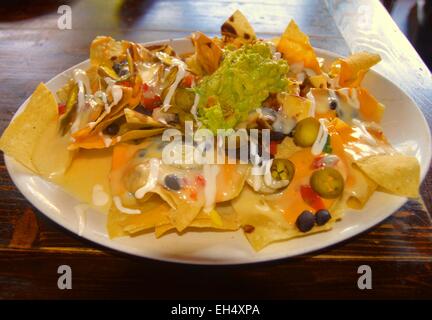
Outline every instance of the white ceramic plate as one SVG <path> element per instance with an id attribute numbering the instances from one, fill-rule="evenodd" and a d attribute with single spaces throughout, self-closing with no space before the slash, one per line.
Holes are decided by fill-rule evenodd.
<path id="1" fill-rule="evenodd" d="M 272 260 L 300 255 L 329 246 L 359 234 L 383 220 L 403 205 L 406 199 L 382 193 L 376 192 L 362 211 L 347 211 L 342 221 L 338 222 L 331 231 L 312 235 L 270 245 L 258 253 L 251 248 L 241 231 L 233 232 L 188 232 L 180 236 L 173 233 L 158 239 L 151 233 L 132 238 L 127 237 L 111 240 L 107 237 L 106 226 L 106 215 L 91 210 L 87 213 L 85 228 L 81 236 L 104 246 L 134 255 L 161 260 L 185 263 L 202 264 L 238 264 Z M 394 84 L 374 71 L 367 73 L 364 84 L 378 100 L 385 104 L 387 108 L 382 123 L 385 133 L 393 145 L 409 145 L 411 154 L 417 157 L 421 165 L 421 176 L 424 177 L 429 167 L 431 156 L 431 140 L 429 128 L 421 112 L 411 99 Z M 52 220 L 69 230 L 78 234 L 79 219 L 74 209 L 78 201 L 58 187 L 29 172 L 11 158 L 5 157 L 7 169 L 17 187 L 32 204 Z M 90 64 L 87 60 L 58 75 L 45 84 L 54 93 L 70 78 L 72 70 L 78 67 L 85 69 Z M 191 52 L 193 48 L 189 40 L 185 39 L 169 40 L 177 53 Z M 335 59 L 337 55 L 316 48 L 318 55 L 329 61 Z M 19 108 L 18 112 L 24 108 L 27 101 Z"/>

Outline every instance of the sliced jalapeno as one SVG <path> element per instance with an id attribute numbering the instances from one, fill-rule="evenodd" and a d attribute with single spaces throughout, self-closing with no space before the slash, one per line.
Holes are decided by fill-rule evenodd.
<path id="1" fill-rule="evenodd" d="M 312 146 L 316 139 L 318 135 L 320 124 L 318 120 L 312 117 L 308 117 L 298 122 L 295 128 L 294 139 L 295 144 L 302 147 L 308 147 Z"/>
<path id="2" fill-rule="evenodd" d="M 270 169 L 271 173 L 273 179 L 278 181 L 282 180 L 286 180 L 291 181 L 294 176 L 295 172 L 295 167 L 293 163 L 290 160 L 286 159 L 274 159 Z"/>
<path id="3" fill-rule="evenodd" d="M 341 195 L 344 189 L 344 179 L 339 171 L 331 167 L 325 167 L 313 172 L 310 178 L 310 184 L 313 190 L 317 193 L 322 197 L 327 199 L 331 199 L 336 198 Z"/>

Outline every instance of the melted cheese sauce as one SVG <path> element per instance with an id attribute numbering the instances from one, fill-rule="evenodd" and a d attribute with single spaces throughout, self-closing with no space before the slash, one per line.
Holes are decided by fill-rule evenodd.
<path id="1" fill-rule="evenodd" d="M 89 204 L 92 207 L 99 211 L 108 212 L 109 208 L 111 205 L 111 196 L 109 178 L 111 167 L 111 150 L 107 149 L 93 150 L 88 150 L 82 149 L 77 154 L 67 171 L 62 175 L 57 176 L 53 178 L 53 181 L 60 186 L 67 192 L 76 198 L 81 202 Z M 94 188 L 97 184 L 100 193 L 103 192 L 107 195 L 108 201 L 102 205 L 101 199 L 97 199 L 97 204 L 94 203 Z M 52 152 L 56 152 L 54 149 Z"/>

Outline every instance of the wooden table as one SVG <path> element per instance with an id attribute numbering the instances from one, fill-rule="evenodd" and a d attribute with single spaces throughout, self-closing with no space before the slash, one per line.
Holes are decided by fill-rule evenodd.
<path id="1" fill-rule="evenodd" d="M 381 224 L 354 238 L 325 250 L 297 258 L 244 266 L 212 267 L 173 264 L 132 257 L 103 248 L 78 237 L 50 221 L 34 208 L 17 190 L 9 177 L 1 156 L 0 165 L 0 298 L 226 298 L 387 298 L 432 298 L 432 173 L 429 174 L 422 187 L 423 201 L 410 201 Z M 432 125 L 432 82 L 431 75 L 415 51 L 397 28 L 378 1 L 298 0 L 205 1 L 201 0 L 176 1 L 172 0 L 120 1 L 66 1 L 72 7 L 72 30 L 59 30 L 57 26 L 57 7 L 66 2 L 46 1 L 10 1 L 0 6 L 0 121 L 1 132 L 5 128 L 19 105 L 29 96 L 40 81 L 46 81 L 58 73 L 87 58 L 89 42 L 97 35 L 111 35 L 116 38 L 143 42 L 160 39 L 182 37 L 196 30 L 217 35 L 221 22 L 239 7 L 250 20 L 259 34 L 265 37 L 279 35 L 292 17 L 308 35 L 314 46 L 344 54 L 361 49 L 369 49 L 380 53 L 384 61 L 375 69 L 394 81 L 414 99 Z M 71 265 L 73 272 L 73 290 L 57 290 L 57 267 L 62 264 Z M 358 267 L 364 264 L 370 265 L 373 272 L 373 290 L 361 290 L 357 289 Z"/>

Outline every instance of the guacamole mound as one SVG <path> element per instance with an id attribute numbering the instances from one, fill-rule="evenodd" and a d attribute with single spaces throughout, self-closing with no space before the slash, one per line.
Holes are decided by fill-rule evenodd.
<path id="1" fill-rule="evenodd" d="M 262 102 L 268 97 L 270 93 L 277 93 L 285 89 L 287 85 L 287 80 L 285 75 L 288 71 L 289 67 L 286 61 L 273 59 L 270 44 L 263 42 L 258 42 L 251 45 L 246 45 L 234 51 L 225 50 L 224 58 L 220 66 L 213 74 L 206 77 L 203 80 L 195 89 L 196 93 L 200 95 L 200 101 L 198 107 L 198 117 L 205 127 L 214 132 L 218 129 L 224 129 L 233 128 L 239 122 L 246 119 L 249 112 L 260 107 Z"/>

